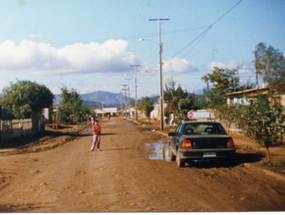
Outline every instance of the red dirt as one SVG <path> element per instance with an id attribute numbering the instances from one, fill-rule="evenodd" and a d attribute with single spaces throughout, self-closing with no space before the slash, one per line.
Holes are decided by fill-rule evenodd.
<path id="1" fill-rule="evenodd" d="M 163 160 L 153 160 L 148 158 L 153 152 L 146 149 L 146 144 L 152 145 L 160 140 L 167 148 L 168 137 L 152 131 L 154 127 L 144 128 L 124 119 L 114 117 L 109 120 L 105 118 L 100 120 L 102 131 L 101 151 L 90 152 L 92 133 L 82 134 L 90 129 L 90 125 L 83 127 L 67 126 L 58 130 L 47 128 L 46 135 L 26 142 L 17 148 L 7 148 L 0 150 L 0 212 L 7 212 L 146 212 L 207 211 L 285 211 L 285 182 L 261 171 L 270 167 L 261 167 L 259 163 L 265 161 L 265 150 L 252 142 L 233 136 L 237 147 L 237 155 L 233 164 L 224 166 L 211 163 L 199 163 L 179 169 L 174 162 L 170 162 Z M 277 146 L 270 149 L 273 162 L 285 162 L 285 146 Z M 281 176 L 284 166 L 275 171 Z"/>

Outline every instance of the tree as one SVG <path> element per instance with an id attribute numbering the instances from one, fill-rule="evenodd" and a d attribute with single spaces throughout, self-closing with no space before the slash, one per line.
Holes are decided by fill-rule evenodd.
<path id="1" fill-rule="evenodd" d="M 148 97 L 143 97 L 139 105 L 139 106 L 143 111 L 144 109 L 144 112 L 146 116 L 148 119 L 149 121 L 150 115 L 150 114 L 154 109 L 153 101 Z"/>
<path id="2" fill-rule="evenodd" d="M 198 109 L 207 109 L 209 107 L 208 100 L 207 102 L 206 98 L 205 94 L 204 94 L 200 96 L 196 99 L 195 99 L 194 103 L 195 101 L 195 107 Z"/>
<path id="3" fill-rule="evenodd" d="M 248 136 L 255 139 L 260 145 L 265 146 L 267 150 L 267 154 L 269 163 L 271 162 L 270 154 L 269 153 L 269 149 L 270 145 L 278 140 L 282 131 L 282 126 L 285 121 L 284 109 L 281 105 L 272 107 L 273 95 L 269 94 L 264 95 L 259 95 L 256 97 L 249 98 L 249 105 L 242 105 L 238 107 L 236 118 L 236 122 L 239 128 L 243 130 Z"/>
<path id="4" fill-rule="evenodd" d="M 264 75 L 264 81 L 268 83 L 271 86 L 277 88 L 280 86 L 285 85 L 285 59 L 282 53 L 275 49 L 271 46 L 267 47 L 264 43 L 259 43 L 256 47 L 255 56 L 256 54 L 255 61 L 255 66 L 258 73 Z"/>
<path id="5" fill-rule="evenodd" d="M 43 85 L 37 84 L 36 82 L 24 81 L 20 81 L 18 80 L 15 84 L 11 83 L 9 87 L 5 87 L 3 90 L 2 100 L 1 102 L 2 106 L 10 112 L 14 117 L 19 119 L 30 118 L 34 114 L 41 114 L 43 109 L 43 108 L 47 108 L 52 106 L 54 96 L 48 88 Z"/>
<path id="6" fill-rule="evenodd" d="M 182 97 L 174 97 L 172 101 L 170 101 L 164 111 L 164 114 L 169 117 L 172 112 L 173 112 L 173 113 L 179 120 L 178 114 L 179 116 L 178 106 L 179 102 L 181 98 Z"/>
<path id="7" fill-rule="evenodd" d="M 84 115 L 90 115 L 94 117 L 95 117 L 95 115 L 92 111 L 89 105 L 81 105 L 78 116 L 81 118 L 83 118 Z"/>
<path id="8" fill-rule="evenodd" d="M 165 88 L 166 89 L 164 92 L 164 102 L 165 100 L 168 104 L 165 110 L 164 109 L 164 114 L 167 116 L 169 116 L 172 111 L 174 115 L 179 119 L 182 117 L 178 117 L 182 114 L 178 109 L 178 104 L 180 99 L 186 99 L 188 96 L 188 94 L 186 90 L 184 91 L 180 85 L 180 83 L 177 88 L 175 87 L 176 83 L 173 79 L 173 77 L 171 77 L 166 81 Z M 188 98 L 187 102 L 189 100 Z"/>
<path id="9" fill-rule="evenodd" d="M 165 115 L 168 116 L 173 112 L 177 120 L 181 121 L 182 120 L 186 120 L 187 118 L 187 113 L 191 110 L 196 110 L 200 107 L 196 106 L 197 105 L 196 100 L 193 95 L 191 95 L 184 98 L 178 97 L 174 97 L 174 99 L 170 102 L 169 103 L 165 109 Z"/>
<path id="10" fill-rule="evenodd" d="M 78 117 L 80 117 L 81 113 L 81 106 L 83 102 L 82 101 L 80 96 L 75 89 L 68 90 L 66 87 L 62 87 L 64 88 L 61 88 L 61 94 L 62 100 L 60 101 L 60 105 L 58 113 L 62 120 L 66 120 L 70 115 L 74 115 Z"/>
<path id="11" fill-rule="evenodd" d="M 240 86 L 239 85 L 239 77 L 236 77 L 237 73 L 237 69 L 231 70 L 214 67 L 212 74 L 208 74 L 202 77 L 202 80 L 206 81 L 204 82 L 206 83 L 210 81 L 211 84 L 212 82 L 214 86 L 211 90 L 215 93 L 218 93 L 222 95 L 224 95 L 228 93 L 233 92 L 238 90 Z"/>
<path id="12" fill-rule="evenodd" d="M 226 94 L 231 92 L 243 90 L 252 88 L 254 84 L 239 85 L 239 77 L 236 77 L 237 73 L 237 69 L 231 70 L 227 69 L 223 69 L 215 67 L 212 74 L 208 74 L 202 77 L 205 82 L 209 82 L 213 83 L 213 88 L 204 91 L 204 97 L 198 102 L 203 106 L 214 110 L 214 115 L 222 120 L 225 119 L 229 119 L 229 126 L 233 119 L 232 115 L 232 110 L 226 105 L 226 101 L 227 97 Z"/>
<path id="13" fill-rule="evenodd" d="M 186 90 L 184 92 L 180 85 L 179 84 L 177 88 L 175 88 L 176 82 L 172 79 L 174 78 L 171 78 L 167 81 L 166 82 L 165 86 L 166 90 L 164 92 L 164 100 L 167 102 L 171 102 L 174 98 L 175 97 L 186 98 L 188 94 Z"/>
<path id="14" fill-rule="evenodd" d="M 188 97 L 184 99 L 180 99 L 178 103 L 177 115 L 176 115 L 179 121 L 180 120 L 187 120 L 187 113 L 191 110 L 197 110 L 197 107 L 195 102 L 195 98 L 192 96 L 188 96 Z"/>

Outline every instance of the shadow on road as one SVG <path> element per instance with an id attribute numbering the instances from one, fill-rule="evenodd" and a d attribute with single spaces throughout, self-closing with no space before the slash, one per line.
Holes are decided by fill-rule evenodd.
<path id="1" fill-rule="evenodd" d="M 61 129 L 65 128 L 62 125 L 58 130 L 50 131 L 45 130 L 45 131 L 40 133 L 34 134 L 26 135 L 20 138 L 21 137 L 16 137 L 10 140 L 5 141 L 1 144 L 0 145 L 0 149 L 17 148 L 21 149 L 22 148 L 26 148 L 30 146 L 41 144 L 58 137 L 64 136 L 68 136 L 72 139 L 79 136 L 87 136 L 80 133 L 83 130 L 79 130 L 75 132 L 67 132 Z"/>
<path id="2" fill-rule="evenodd" d="M 186 167 L 206 168 L 220 167 L 224 167 L 228 168 L 238 166 L 245 163 L 254 163 L 262 160 L 263 157 L 264 159 L 264 155 L 251 153 L 245 154 L 239 153 L 235 153 L 235 156 L 231 159 L 222 159 L 214 160 L 216 159 L 210 160 L 198 161 L 194 161 L 190 162 L 190 166 L 186 165 Z"/>
<path id="3" fill-rule="evenodd" d="M 8 204 L 0 205 L 0 212 L 30 212 L 34 210 L 34 209 L 47 208 L 49 207 L 47 206 L 43 206 L 42 203 L 32 203 L 28 204 L 19 205 L 13 204 Z"/>
<path id="4" fill-rule="evenodd" d="M 116 135 L 116 133 L 102 133 L 101 136 L 110 135 Z"/>
<path id="5" fill-rule="evenodd" d="M 93 134 L 91 133 L 85 134 L 87 133 L 83 133 L 76 136 L 93 136 Z M 116 135 L 116 133 L 102 133 L 101 136 L 114 135 Z"/>
<path id="6" fill-rule="evenodd" d="M 126 150 L 130 150 L 135 148 L 117 148 L 115 149 L 105 149 L 100 151 L 113 151 Z"/>

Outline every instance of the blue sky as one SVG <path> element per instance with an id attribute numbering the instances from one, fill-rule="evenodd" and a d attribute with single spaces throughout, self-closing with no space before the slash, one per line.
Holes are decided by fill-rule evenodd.
<path id="1" fill-rule="evenodd" d="M 238 68 L 242 83 L 248 81 L 255 84 L 255 78 L 253 62 L 254 58 L 253 51 L 259 42 L 263 42 L 268 46 L 270 45 L 284 53 L 285 49 L 284 37 L 285 5 L 285 0 L 243 0 L 239 4 L 239 0 L 157 0 L 153 1 L 143 0 L 90 0 L 73 1 L 61 0 L 0 0 L 0 90 L 19 80 L 30 80 L 46 86 L 55 94 L 60 94 L 60 87 L 75 88 L 81 94 L 100 90 L 118 93 L 122 90 L 121 85 L 128 83 L 126 78 L 133 78 L 129 81 L 132 98 L 134 95 L 134 68 L 129 65 L 139 64 L 137 71 L 138 97 L 159 94 L 159 86 L 158 23 L 148 18 L 165 18 L 169 17 L 169 21 L 161 21 L 161 37 L 163 45 L 162 59 L 163 63 L 163 82 L 172 78 L 185 89 L 190 92 L 205 88 L 206 84 L 200 79 L 206 74 L 211 72 L 214 66 L 232 69 Z M 216 21 L 238 3 L 237 6 L 216 23 Z M 197 37 L 211 25 L 207 33 Z M 144 37 L 144 42 L 138 39 Z M 263 86 L 260 78 L 259 85 Z"/>

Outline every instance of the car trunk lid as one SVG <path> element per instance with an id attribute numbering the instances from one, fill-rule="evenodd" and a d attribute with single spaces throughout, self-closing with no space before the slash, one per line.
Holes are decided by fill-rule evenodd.
<path id="1" fill-rule="evenodd" d="M 229 139 L 233 139 L 230 136 L 226 135 L 188 135 L 184 135 L 185 139 L 190 140 L 192 144 L 192 149 L 199 149 L 208 148 L 206 149 L 215 148 L 227 148 L 227 143 Z"/>

